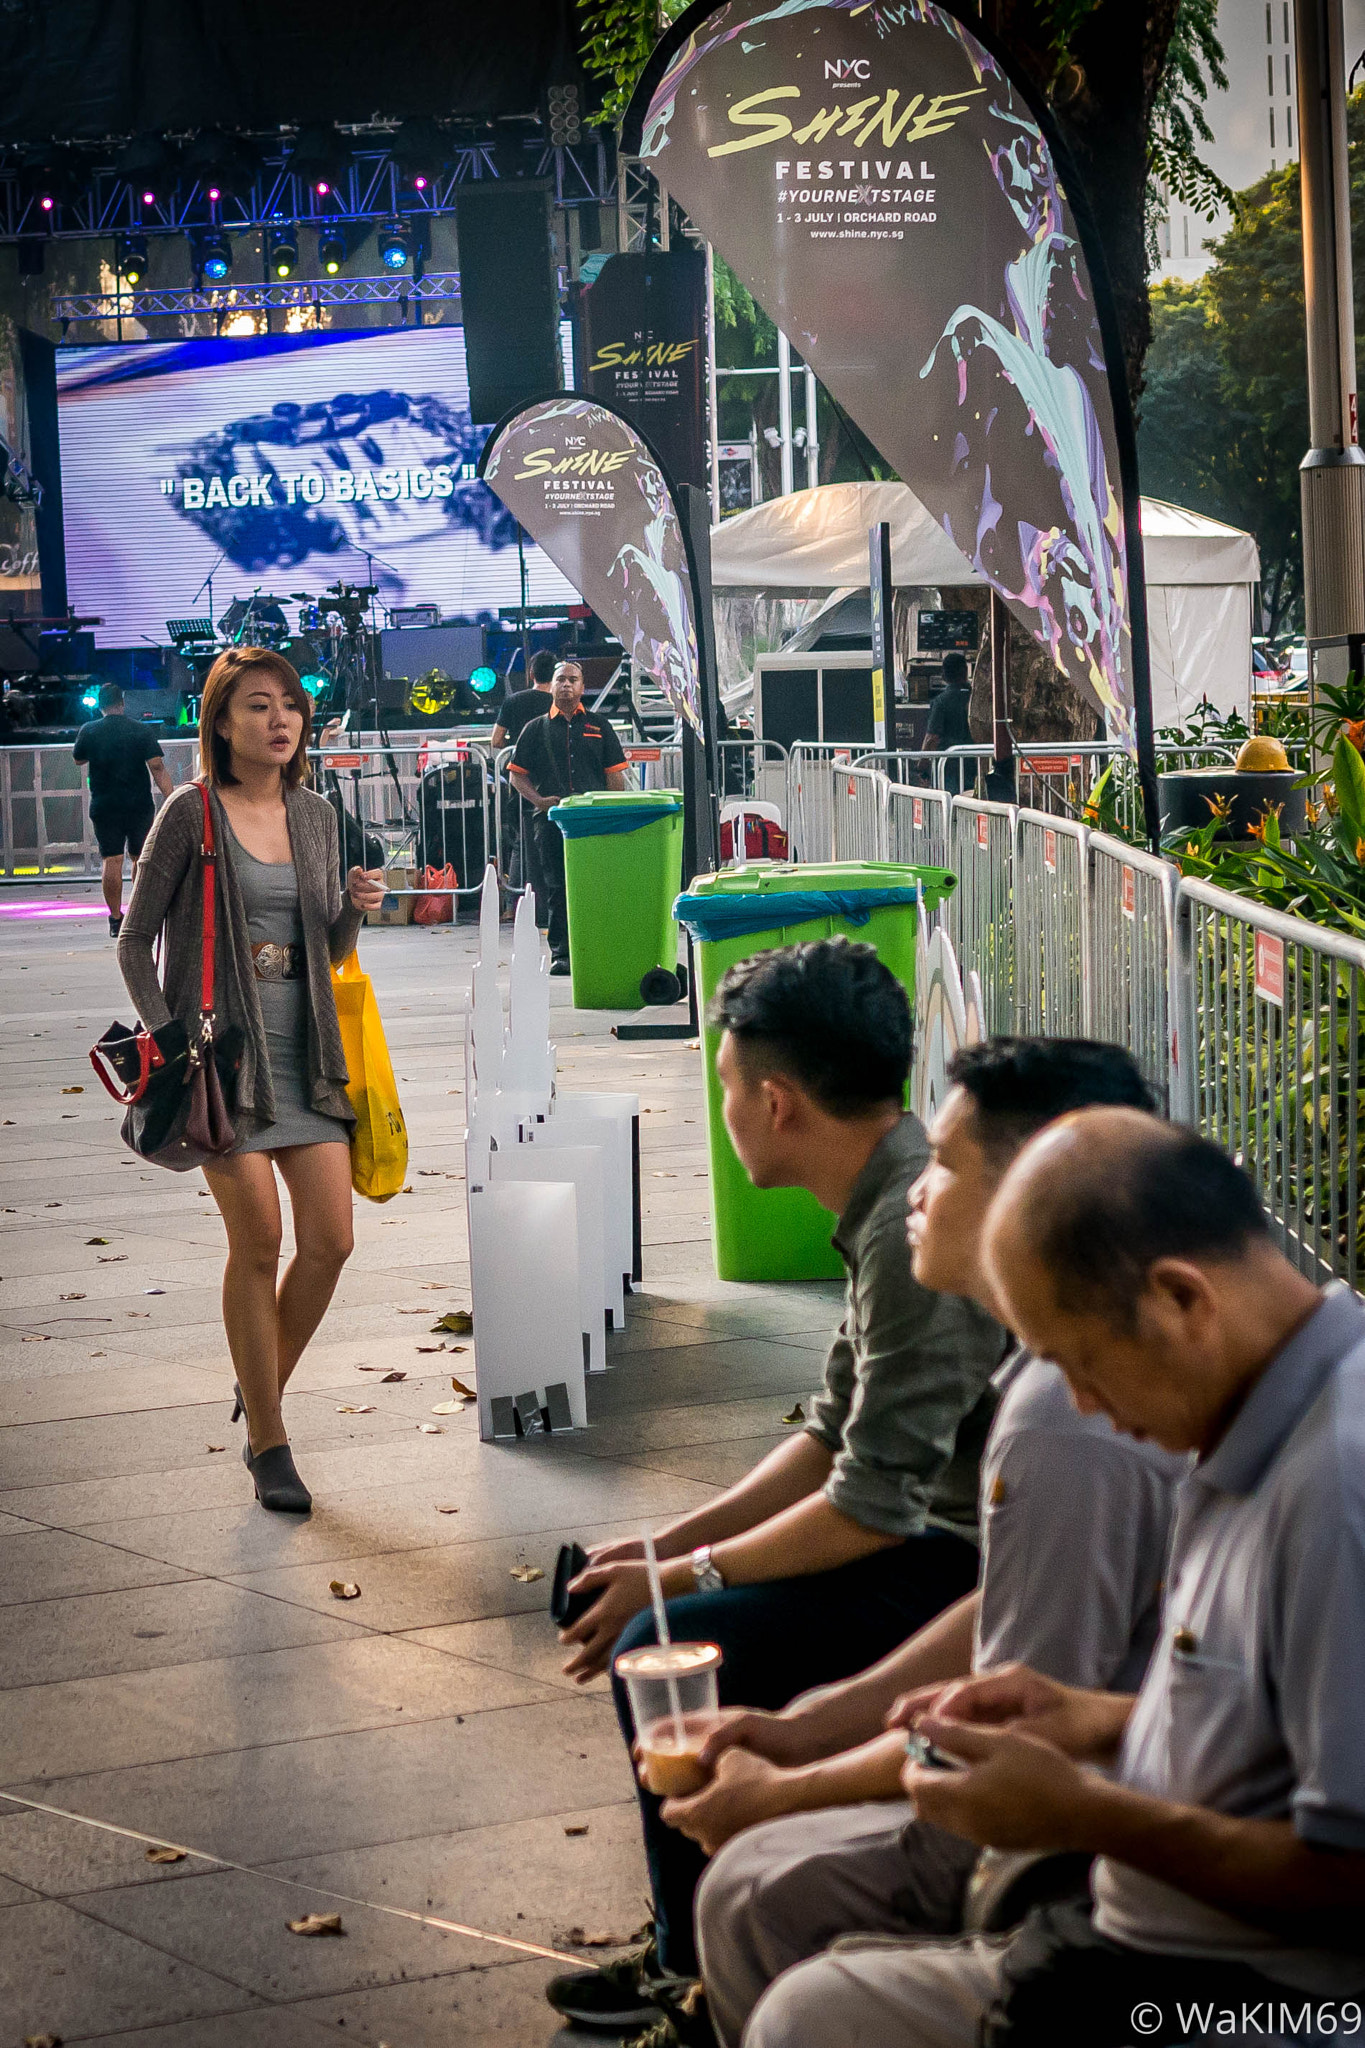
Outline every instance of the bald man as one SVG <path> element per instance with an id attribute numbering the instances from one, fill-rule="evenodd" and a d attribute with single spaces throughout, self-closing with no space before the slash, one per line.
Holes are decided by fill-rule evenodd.
<path id="1" fill-rule="evenodd" d="M 1212 1144 L 1130 1109 L 1073 1114 L 1031 1141 L 1005 1178 L 988 1218 L 984 1260 L 995 1293 L 1023 1344 L 1060 1365 L 1079 1407 L 1197 1461 L 1181 1485 L 1160 1639 L 1139 1694 L 1125 1697 L 1067 1687 L 1020 1666 L 963 1681 L 917 1727 L 956 1767 L 908 1763 L 902 1780 L 922 1819 L 985 1846 L 1091 1852 L 1094 1907 L 1041 1907 L 1009 1939 L 908 1943 L 849 1941 L 777 1978 L 750 2017 L 743 2048 L 848 2048 L 885 2037 L 890 2015 L 903 2048 L 1110 2048 L 1122 2041 L 1183 2042 L 1199 2032 L 1325 2035 L 1362 2027 L 1365 1960 L 1365 1306 L 1340 1283 L 1320 1292 L 1280 1253 L 1250 1181 Z"/>

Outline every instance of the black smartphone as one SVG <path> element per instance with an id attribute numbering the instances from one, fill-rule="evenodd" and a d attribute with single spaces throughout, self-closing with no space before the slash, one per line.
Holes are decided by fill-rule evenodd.
<path id="1" fill-rule="evenodd" d="M 571 1627 L 588 1609 L 596 1599 L 596 1593 L 569 1594 L 567 1589 L 570 1581 L 586 1568 L 589 1562 L 588 1556 L 580 1544 L 575 1542 L 561 1545 L 555 1568 L 549 1608 L 551 1617 L 559 1628 Z"/>

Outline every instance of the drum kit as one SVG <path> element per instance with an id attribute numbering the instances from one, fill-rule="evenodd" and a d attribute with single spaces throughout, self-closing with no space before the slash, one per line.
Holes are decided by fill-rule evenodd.
<path id="1" fill-rule="evenodd" d="M 302 676 L 322 678 L 329 708 L 357 710 L 373 696 L 374 635 L 366 630 L 365 614 L 379 587 L 338 581 L 321 593 L 294 592 L 284 596 L 257 590 L 248 598 L 235 598 L 218 621 L 218 629 L 228 644 L 264 647 L 280 652 Z M 292 631 L 284 607 L 286 603 L 298 604 L 297 625 Z"/>

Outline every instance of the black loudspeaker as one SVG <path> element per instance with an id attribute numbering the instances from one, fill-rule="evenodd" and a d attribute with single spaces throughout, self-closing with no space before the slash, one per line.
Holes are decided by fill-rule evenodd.
<path id="1" fill-rule="evenodd" d="M 529 400 L 560 387 L 559 307 L 551 244 L 548 188 L 491 181 L 458 186 L 456 206 L 461 301 L 473 422 L 489 426 Z"/>

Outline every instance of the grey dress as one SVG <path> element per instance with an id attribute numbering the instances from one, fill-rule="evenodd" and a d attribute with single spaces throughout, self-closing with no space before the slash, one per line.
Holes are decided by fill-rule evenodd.
<path id="1" fill-rule="evenodd" d="M 263 1020 L 275 1108 L 275 1121 L 258 1126 L 254 1118 L 242 1118 L 241 1124 L 250 1125 L 234 1149 L 242 1153 L 324 1143 L 349 1143 L 349 1127 L 343 1121 L 316 1110 L 311 1104 L 308 1074 L 309 984 L 305 974 L 295 978 L 267 978 L 257 975 L 256 986 Z M 232 858 L 240 886 L 252 946 L 267 943 L 299 949 L 294 958 L 302 959 L 304 936 L 295 863 L 265 863 L 253 856 L 232 832 Z"/>

